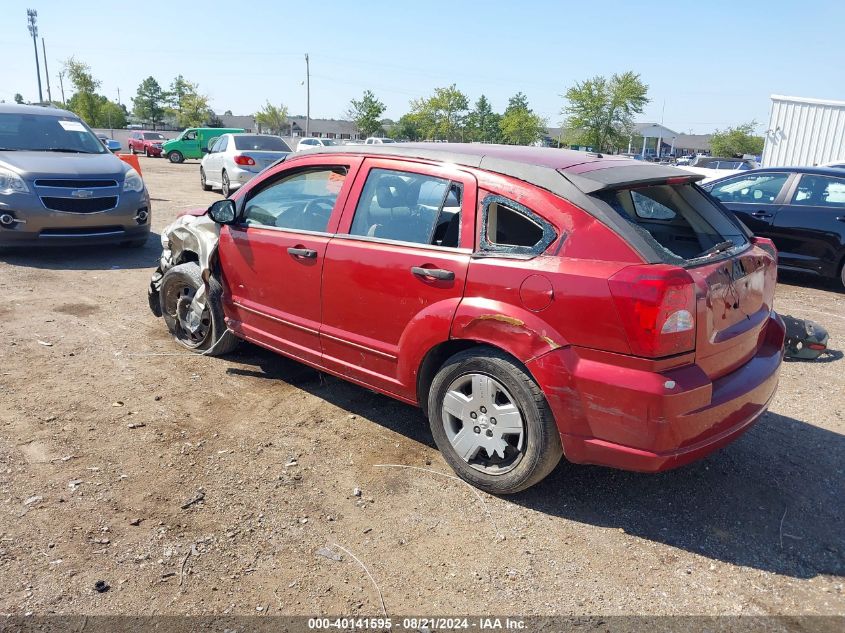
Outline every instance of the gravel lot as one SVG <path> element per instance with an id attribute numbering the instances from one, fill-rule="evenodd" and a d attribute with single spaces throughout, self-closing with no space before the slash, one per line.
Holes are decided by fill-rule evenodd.
<path id="1" fill-rule="evenodd" d="M 146 286 L 159 251 L 158 233 L 182 208 L 207 205 L 221 196 L 200 190 L 198 162 L 172 165 L 162 159 L 140 159 L 153 200 L 154 234 L 145 249 L 69 250 L 0 254 L 0 612 L 16 614 L 380 614 L 382 605 L 373 584 L 352 556 L 334 547 L 340 561 L 317 553 L 322 547 L 342 546 L 363 562 L 380 588 L 388 614 L 845 614 L 845 383 L 841 353 L 822 362 L 785 364 L 771 413 L 740 440 L 702 462 L 662 475 L 645 475 L 563 464 L 544 483 L 518 496 L 500 499 L 482 494 L 451 478 L 419 411 L 313 371 L 250 345 L 221 360 L 182 353 L 147 307 Z M 819 321 L 830 329 L 832 349 L 845 347 L 845 295 L 813 280 L 790 277 L 778 286 L 777 310 Z M 93 588 L 100 579 L 111 587 L 101 594 Z"/>

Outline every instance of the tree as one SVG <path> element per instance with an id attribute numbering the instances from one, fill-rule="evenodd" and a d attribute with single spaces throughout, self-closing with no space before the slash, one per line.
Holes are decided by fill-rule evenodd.
<path id="1" fill-rule="evenodd" d="M 14 102 L 17 104 L 23 104 L 24 100 L 23 96 L 19 93 L 15 93 L 14 98 Z"/>
<path id="2" fill-rule="evenodd" d="M 620 75 L 614 74 L 609 80 L 602 76 L 597 76 L 582 82 L 577 82 L 567 90 L 564 96 L 568 103 L 561 112 L 567 117 L 566 126 L 570 129 L 579 131 L 574 142 L 591 147 L 597 151 L 613 150 L 626 144 L 630 131 L 633 126 L 633 115 L 642 113 L 644 106 L 650 101 L 647 97 L 648 86 L 641 81 L 639 74 L 629 71 Z"/>
<path id="3" fill-rule="evenodd" d="M 481 95 L 476 102 L 466 118 L 466 129 L 468 140 L 490 143 L 500 142 L 500 125 L 501 115 L 494 112 L 490 103 L 485 95 Z"/>
<path id="4" fill-rule="evenodd" d="M 509 100 L 509 104 L 500 122 L 500 126 L 502 137 L 505 143 L 519 145 L 532 145 L 541 139 L 546 132 L 546 123 L 544 119 L 532 111 L 528 105 L 527 98 L 523 93 L 519 92 Z"/>
<path id="5" fill-rule="evenodd" d="M 262 109 L 255 113 L 254 118 L 260 129 L 265 129 L 277 135 L 281 135 L 283 130 L 287 126 L 288 110 L 284 103 L 277 106 L 272 105 L 268 100 Z"/>
<path id="6" fill-rule="evenodd" d="M 764 146 L 764 137 L 754 135 L 754 130 L 757 125 L 756 121 L 721 130 L 717 130 L 711 139 L 711 155 L 729 157 L 746 154 L 758 155 L 762 153 Z"/>
<path id="7" fill-rule="evenodd" d="M 208 109 L 206 113 L 205 126 L 212 128 L 223 128 L 223 122 L 212 109 Z"/>
<path id="8" fill-rule="evenodd" d="M 411 113 L 415 118 L 421 133 L 426 138 L 441 139 L 453 141 L 463 140 L 464 122 L 468 105 L 468 98 L 453 84 L 448 87 L 436 88 L 434 93 L 431 97 L 418 99 L 411 102 Z"/>
<path id="9" fill-rule="evenodd" d="M 229 116 L 233 116 L 233 114 L 232 110 L 226 110 L 224 113 L 224 115 Z"/>
<path id="10" fill-rule="evenodd" d="M 136 95 L 133 99 L 135 115 L 142 120 L 152 122 L 153 130 L 160 121 L 161 122 L 166 111 L 165 109 L 169 99 L 169 95 L 163 90 L 158 82 L 151 75 L 148 78 L 144 79 L 138 87 Z"/>
<path id="11" fill-rule="evenodd" d="M 199 88 L 198 84 L 187 81 L 182 75 L 178 75 L 173 81 L 168 92 L 168 112 L 174 116 L 178 126 L 184 128 L 202 126 L 208 117 L 208 97 L 199 93 Z"/>
<path id="12" fill-rule="evenodd" d="M 359 133 L 364 137 L 372 136 L 381 131 L 382 127 L 380 119 L 386 108 L 385 104 L 378 100 L 370 90 L 365 90 L 360 100 L 352 99 L 347 113 L 347 117 L 354 122 Z"/>
<path id="13" fill-rule="evenodd" d="M 420 130 L 420 126 L 413 114 L 404 114 L 399 120 L 390 130 L 389 135 L 396 140 L 405 140 L 414 141 L 421 140 L 423 136 Z"/>
<path id="14" fill-rule="evenodd" d="M 75 93 L 68 103 L 68 108 L 79 116 L 90 125 L 95 126 L 98 118 L 100 101 L 96 97 L 96 91 L 100 84 L 98 80 L 94 79 L 89 65 L 76 59 L 72 56 L 65 61 L 64 70 L 75 90 Z"/>

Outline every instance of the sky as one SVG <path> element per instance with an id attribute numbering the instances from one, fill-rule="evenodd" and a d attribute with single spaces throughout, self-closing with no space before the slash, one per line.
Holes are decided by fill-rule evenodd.
<path id="1" fill-rule="evenodd" d="M 845 36 L 845 3 L 840 0 L 760 0 L 586 1 L 492 0 L 352 1 L 192 1 L 92 2 L 88 0 L 0 0 L 0 100 L 11 101 L 18 91 L 28 101 L 38 99 L 33 43 L 27 28 L 26 8 L 38 10 L 39 59 L 44 36 L 53 98 L 60 98 L 58 74 L 64 60 L 72 56 L 89 64 L 103 94 L 132 108 L 131 98 L 144 78 L 151 75 L 166 87 L 178 73 L 198 84 L 217 113 L 252 114 L 267 101 L 286 104 L 291 115 L 306 113 L 305 53 L 310 54 L 312 118 L 342 118 L 352 100 L 369 88 L 388 107 L 384 116 L 396 119 L 409 110 L 409 101 L 454 83 L 473 102 L 483 93 L 500 112 L 514 93 L 524 92 L 532 108 L 553 127 L 561 123 L 566 88 L 587 78 L 634 70 L 649 87 L 650 102 L 638 121 L 659 122 L 679 133 L 705 133 L 755 120 L 762 132 L 768 123 L 771 94 L 845 100 Z M 73 92 L 65 83 L 65 97 Z"/>

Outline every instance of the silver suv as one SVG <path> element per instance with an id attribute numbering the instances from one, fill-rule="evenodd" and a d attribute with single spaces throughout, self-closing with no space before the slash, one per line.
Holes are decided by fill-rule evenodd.
<path id="1" fill-rule="evenodd" d="M 139 173 L 106 149 L 89 127 L 72 112 L 49 107 L 0 104 L 0 246 L 63 245 L 86 243 L 120 243 L 133 247 L 142 247 L 149 237 L 151 216 L 149 194 Z"/>

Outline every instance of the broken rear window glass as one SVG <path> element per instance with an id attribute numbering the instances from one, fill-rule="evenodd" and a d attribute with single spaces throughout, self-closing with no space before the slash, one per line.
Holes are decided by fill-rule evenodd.
<path id="1" fill-rule="evenodd" d="M 668 263 L 681 263 L 717 254 L 748 243 L 746 236 L 738 224 L 732 220 L 702 192 L 691 184 L 670 185 L 666 184 L 638 186 L 599 192 L 594 196 L 607 204 L 611 209 L 633 225 L 641 235 L 661 252 Z"/>

